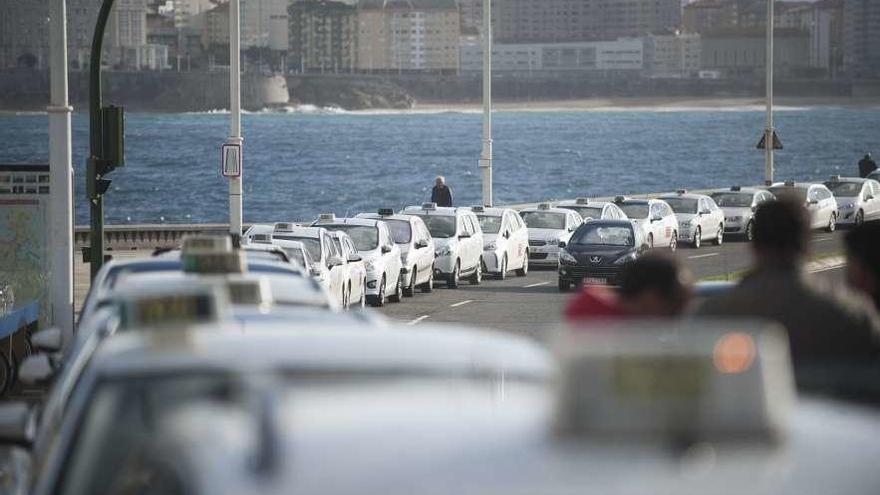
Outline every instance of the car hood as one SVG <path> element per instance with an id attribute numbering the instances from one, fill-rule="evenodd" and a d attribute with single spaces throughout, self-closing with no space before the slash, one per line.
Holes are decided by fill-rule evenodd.
<path id="1" fill-rule="evenodd" d="M 496 241 L 498 237 L 498 234 L 488 234 L 484 233 L 483 236 L 483 240 L 484 246 L 487 245 L 492 242 Z"/>
<path id="2" fill-rule="evenodd" d="M 593 245 L 571 245 L 566 247 L 566 251 L 577 259 L 579 264 L 583 265 L 594 266 L 612 265 L 617 259 L 635 250 L 633 246 L 615 246 Z"/>
<path id="3" fill-rule="evenodd" d="M 845 197 L 839 196 L 835 196 L 836 201 L 838 205 L 843 205 L 851 203 L 857 203 L 860 197 L 856 196 L 849 196 Z"/>
<path id="4" fill-rule="evenodd" d="M 401 258 L 402 260 L 406 258 L 410 251 L 410 244 L 406 243 L 408 244 L 397 244 L 398 247 L 400 251 Z"/>
<path id="5" fill-rule="evenodd" d="M 458 239 L 454 237 L 449 238 L 434 238 L 435 250 L 439 250 L 440 248 L 452 246 L 456 245 L 458 243 Z"/>
<path id="6" fill-rule="evenodd" d="M 562 238 L 569 233 L 565 230 L 553 229 L 529 229 L 529 240 L 541 240 L 545 241 L 552 240 L 557 240 Z"/>
<path id="7" fill-rule="evenodd" d="M 680 224 L 686 224 L 691 221 L 698 217 L 699 216 L 695 214 L 677 213 L 675 215 L 677 219 Z"/>

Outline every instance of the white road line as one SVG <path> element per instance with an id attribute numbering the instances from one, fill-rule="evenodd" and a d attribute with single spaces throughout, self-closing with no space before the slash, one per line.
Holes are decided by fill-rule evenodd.
<path id="1" fill-rule="evenodd" d="M 537 283 L 524 286 L 524 288 L 531 288 L 546 285 L 547 285 L 551 282 L 540 282 L 542 283 Z"/>
<path id="2" fill-rule="evenodd" d="M 816 238 L 811 240 L 811 242 L 820 242 L 829 241 L 833 239 L 834 238 L 826 237 L 824 238 Z"/>
<path id="3" fill-rule="evenodd" d="M 712 257 L 721 255 L 719 254 L 721 253 L 710 253 L 706 254 L 692 256 L 689 256 L 688 259 L 696 259 Z"/>
<path id="4" fill-rule="evenodd" d="M 467 300 L 453 304 L 452 304 L 449 306 L 453 308 L 458 307 L 474 302 L 471 300 Z"/>
<path id="5" fill-rule="evenodd" d="M 429 318 L 429 315 L 423 315 L 409 322 L 408 321 L 408 325 L 412 326 L 417 324 L 426 319 Z"/>

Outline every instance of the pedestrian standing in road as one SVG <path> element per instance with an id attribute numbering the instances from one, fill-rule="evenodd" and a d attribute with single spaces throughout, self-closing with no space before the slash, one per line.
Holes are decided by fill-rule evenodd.
<path id="1" fill-rule="evenodd" d="M 876 309 L 880 310 L 880 223 L 864 223 L 848 233 L 845 240 L 847 269 L 847 280 L 850 287 L 863 294 L 873 302 Z"/>
<path id="2" fill-rule="evenodd" d="M 587 286 L 571 300 L 565 311 L 566 320 L 573 323 L 595 320 L 603 320 L 625 318 L 667 318 L 681 315 L 692 297 L 691 277 L 673 257 L 659 253 L 652 253 L 642 257 L 628 265 L 622 274 L 620 290 L 615 293 L 610 289 L 599 286 Z"/>
<path id="3" fill-rule="evenodd" d="M 876 162 L 872 159 L 872 155 L 870 153 L 866 153 L 864 157 L 860 160 L 858 165 L 859 169 L 860 177 L 865 178 L 872 172 L 878 169 Z"/>
<path id="4" fill-rule="evenodd" d="M 432 191 L 431 201 L 441 207 L 451 207 L 453 204 L 453 197 L 451 189 L 446 184 L 445 178 L 442 175 L 435 178 L 435 184 Z"/>

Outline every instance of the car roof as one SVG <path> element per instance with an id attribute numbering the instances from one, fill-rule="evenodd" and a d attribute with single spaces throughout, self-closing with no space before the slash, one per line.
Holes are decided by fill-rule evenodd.
<path id="1" fill-rule="evenodd" d="M 505 208 L 491 207 L 489 208 L 485 208 L 481 211 L 473 211 L 475 215 L 480 216 L 491 216 L 498 217 L 502 216 L 506 213 L 510 212 L 511 213 L 516 214 L 516 210 L 509 208 Z"/>
<path id="2" fill-rule="evenodd" d="M 597 219 L 587 222 L 582 225 L 595 226 L 620 226 L 633 227 L 632 221 L 627 219 Z"/>
<path id="3" fill-rule="evenodd" d="M 745 188 L 745 187 L 738 190 L 733 190 L 729 188 L 723 189 L 715 189 L 709 192 L 709 195 L 721 193 L 730 193 L 737 194 L 735 193 L 748 194 L 755 194 L 768 191 L 758 188 Z"/>
<path id="4" fill-rule="evenodd" d="M 321 233 L 326 230 L 321 226 L 294 226 L 288 231 L 282 231 L 276 232 L 272 235 L 282 236 L 286 235 L 295 237 L 316 238 L 320 238 Z"/>
<path id="5" fill-rule="evenodd" d="M 591 200 L 587 203 L 578 203 L 577 200 L 565 200 L 557 202 L 558 207 L 566 206 L 564 207 L 580 207 L 587 208 L 604 207 L 608 205 L 614 205 L 613 202 L 597 200 Z"/>
<path id="6" fill-rule="evenodd" d="M 116 271 L 124 269 L 135 271 L 179 271 L 182 267 L 179 250 L 174 250 L 155 257 L 150 257 L 126 259 L 113 259 L 105 265 L 109 271 Z M 289 263 L 280 261 L 258 260 L 249 260 L 246 255 L 245 261 L 248 270 L 259 272 L 271 272 L 301 274 L 300 269 Z"/>
<path id="7" fill-rule="evenodd" d="M 437 207 L 433 209 L 425 209 L 421 206 L 409 206 L 404 209 L 403 214 L 414 215 L 425 215 L 448 216 L 453 216 L 459 214 L 473 213 L 469 208 L 461 207 Z"/>
<path id="8" fill-rule="evenodd" d="M 709 198 L 709 196 L 704 194 L 690 193 L 680 194 L 674 193 L 669 194 L 665 194 L 656 198 L 661 200 L 681 198 L 688 199 L 700 199 Z"/>
<path id="9" fill-rule="evenodd" d="M 834 179 L 827 179 L 823 182 L 824 184 L 841 182 L 860 183 L 864 183 L 870 181 L 877 181 L 871 178 L 847 177 L 839 177 Z"/>
<path id="10" fill-rule="evenodd" d="M 361 213 L 355 216 L 357 218 L 379 220 L 391 220 L 406 221 L 411 222 L 416 221 L 413 216 L 408 214 L 398 213 L 391 215 L 382 216 L 377 213 Z"/>
<path id="11" fill-rule="evenodd" d="M 811 187 L 826 187 L 822 184 L 817 184 L 805 182 L 795 182 L 793 186 L 792 185 L 788 185 L 784 182 L 778 182 L 773 184 L 770 188 L 776 188 L 799 189 L 808 189 Z"/>
<path id="12" fill-rule="evenodd" d="M 550 213 L 565 214 L 567 215 L 574 212 L 569 209 L 560 208 L 551 206 L 550 208 L 528 207 L 521 210 L 520 209 L 520 213 L 531 212 L 548 212 Z"/>
<path id="13" fill-rule="evenodd" d="M 349 225 L 371 227 L 377 227 L 381 220 L 353 217 L 355 218 L 337 218 L 333 220 L 320 220 L 315 223 L 315 226 L 319 226 L 331 230 L 338 226 Z"/>

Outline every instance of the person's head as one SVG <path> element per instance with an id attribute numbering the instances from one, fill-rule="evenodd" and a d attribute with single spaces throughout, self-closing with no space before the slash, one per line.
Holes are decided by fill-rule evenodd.
<path id="1" fill-rule="evenodd" d="M 758 263 L 795 263 L 801 261 L 807 252 L 810 221 L 808 212 L 798 200 L 788 197 L 783 197 L 759 205 L 754 215 L 754 237 L 752 247 Z"/>
<path id="2" fill-rule="evenodd" d="M 872 154 L 869 152 L 867 152 L 864 157 L 864 159 L 869 160 L 873 159 L 872 158 Z"/>
<path id="3" fill-rule="evenodd" d="M 880 309 L 880 224 L 863 224 L 848 233 L 845 239 L 847 262 L 847 279 L 850 286 L 864 293 L 871 298 L 877 308 Z"/>
<path id="4" fill-rule="evenodd" d="M 437 176 L 435 179 L 435 184 L 436 186 L 440 186 L 445 185 L 445 177 L 443 176 Z"/>
<path id="5" fill-rule="evenodd" d="M 622 275 L 619 301 L 622 308 L 631 315 L 645 317 L 667 317 L 680 315 L 686 308 L 692 296 L 692 284 L 690 275 L 673 256 L 657 253 L 650 253 L 640 258 L 626 267 Z"/>

